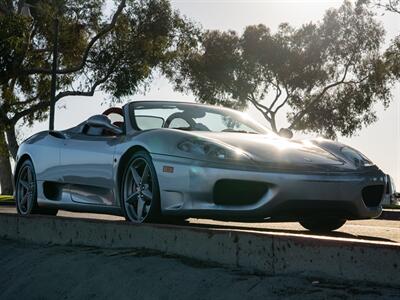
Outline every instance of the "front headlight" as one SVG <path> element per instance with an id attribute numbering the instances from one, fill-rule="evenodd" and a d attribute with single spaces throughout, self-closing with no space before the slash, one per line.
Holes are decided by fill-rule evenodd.
<path id="1" fill-rule="evenodd" d="M 179 150 L 196 155 L 197 156 L 211 159 L 216 160 L 233 160 L 244 159 L 249 160 L 248 156 L 244 152 L 237 148 L 231 147 L 227 145 L 223 145 L 215 143 L 210 141 L 198 139 L 191 139 L 189 140 L 185 140 L 181 142 L 177 146 Z"/>
<path id="2" fill-rule="evenodd" d="M 367 167 L 372 166 L 375 164 L 374 163 L 370 161 L 367 157 L 360 152 L 350 147 L 346 146 L 341 148 L 341 151 L 344 156 L 352 162 L 358 167 Z"/>

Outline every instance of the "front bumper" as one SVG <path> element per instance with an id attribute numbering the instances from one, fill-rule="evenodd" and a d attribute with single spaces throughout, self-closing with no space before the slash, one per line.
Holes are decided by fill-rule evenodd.
<path id="1" fill-rule="evenodd" d="M 384 173 L 376 169 L 368 171 L 355 173 L 288 173 L 226 168 L 210 163 L 191 160 L 184 158 L 152 154 L 153 160 L 159 180 L 162 212 L 166 214 L 234 220 L 264 220 L 268 218 L 286 220 L 298 220 L 305 217 L 326 215 L 349 219 L 361 219 L 378 217 L 381 213 L 382 209 L 380 204 L 383 197 L 386 180 Z M 256 201 L 249 203 L 243 202 L 239 205 L 234 203 L 220 204 L 215 198 L 215 184 L 221 180 L 235 180 L 265 183 L 268 187 L 267 191 Z M 367 206 L 363 199 L 362 189 L 370 186 L 383 186 L 382 198 L 378 200 L 378 205 Z M 165 172 L 165 166 L 172 167 L 174 172 Z"/>

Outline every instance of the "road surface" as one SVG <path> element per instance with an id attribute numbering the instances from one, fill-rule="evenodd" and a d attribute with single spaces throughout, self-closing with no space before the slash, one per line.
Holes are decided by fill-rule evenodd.
<path id="1" fill-rule="evenodd" d="M 143 250 L 123 249 L 104 249 L 88 247 L 75 247 L 36 245 L 0 240 L 0 299 L 7 299 L 157 299 L 284 299 L 350 299 L 354 300 L 377 299 L 399 299 L 400 292 L 398 288 L 377 285 L 373 283 L 342 281 L 333 281 L 315 277 L 311 278 L 299 276 L 265 275 L 205 263 L 185 258 L 168 256 L 158 253 Z"/>
<path id="2" fill-rule="evenodd" d="M 381 242 L 391 242 L 400 243 L 400 219 L 394 218 L 390 220 L 378 219 L 355 221 L 348 221 L 343 227 L 328 235 L 335 238 L 354 239 Z M 251 223 L 229 222 L 217 221 L 205 219 L 189 219 L 185 226 L 209 227 L 221 229 L 252 230 L 266 232 L 274 232 L 306 236 L 315 235 L 306 230 L 297 223 L 291 222 L 270 223 L 266 222 L 262 223 Z M 124 218 L 118 216 L 84 213 L 75 213 L 64 211 L 59 211 L 58 216 L 78 218 L 85 218 L 124 221 Z M 0 213 L 16 213 L 15 207 L 9 206 L 0 206 Z M 400 211 L 394 213 L 400 215 Z"/>

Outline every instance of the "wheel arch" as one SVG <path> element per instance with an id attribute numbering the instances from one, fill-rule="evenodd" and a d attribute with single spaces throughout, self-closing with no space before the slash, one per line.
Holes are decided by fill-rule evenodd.
<path id="1" fill-rule="evenodd" d="M 18 173 L 20 169 L 22 164 L 27 160 L 29 160 L 33 162 L 31 156 L 29 154 L 25 153 L 19 159 L 16 165 L 14 175 L 14 184 L 16 184 L 16 179 L 18 175 Z"/>

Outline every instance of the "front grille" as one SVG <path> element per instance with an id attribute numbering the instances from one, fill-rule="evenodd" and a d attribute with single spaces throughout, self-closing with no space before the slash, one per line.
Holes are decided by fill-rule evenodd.
<path id="1" fill-rule="evenodd" d="M 214 204 L 231 205 L 244 205 L 253 204 L 259 201 L 261 197 L 265 195 L 268 191 L 269 187 L 267 183 L 253 181 L 235 180 L 222 179 L 222 180 L 217 181 L 214 187 Z"/>
<path id="2" fill-rule="evenodd" d="M 375 207 L 379 206 L 382 200 L 383 195 L 384 191 L 384 185 L 375 185 L 371 186 L 368 186 L 362 189 L 362 197 L 364 202 L 367 207 Z"/>

